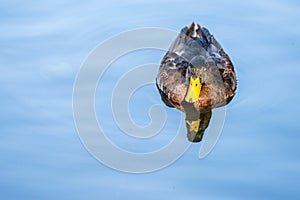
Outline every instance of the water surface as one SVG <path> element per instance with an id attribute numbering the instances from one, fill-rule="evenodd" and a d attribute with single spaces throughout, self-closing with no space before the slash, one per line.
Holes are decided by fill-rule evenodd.
<path id="1" fill-rule="evenodd" d="M 235 0 L 225 2 L 217 0 L 208 2 L 184 1 L 147 1 L 108 1 L 76 2 L 72 1 L 32 2 L 5 1 L 1 3 L 1 27 L 0 40 L 2 45 L 0 57 L 1 124 L 0 145 L 0 195 L 2 199 L 100 198 L 105 199 L 199 199 L 298 199 L 300 195 L 299 188 L 300 172 L 299 145 L 300 133 L 298 100 L 300 96 L 298 85 L 300 60 L 298 54 L 300 42 L 299 12 L 300 4 L 292 0 L 259 1 L 243 2 Z M 227 107 L 226 120 L 219 142 L 209 156 L 202 160 L 198 159 L 199 144 L 194 145 L 177 161 L 169 167 L 154 173 L 138 175 L 117 172 L 99 163 L 83 147 L 76 132 L 72 114 L 72 96 L 73 84 L 81 64 L 94 47 L 112 35 L 131 29 L 143 27 L 160 27 L 178 30 L 195 20 L 210 30 L 229 54 L 237 70 L 238 84 L 237 95 Z M 179 111 L 167 109 L 168 120 L 165 127 L 167 131 L 165 135 L 157 135 L 156 142 L 146 141 L 138 142 L 124 136 L 118 137 L 108 109 L 103 113 L 97 113 L 98 118 L 106 121 L 105 129 L 112 130 L 111 140 L 130 151 L 147 152 L 156 149 L 170 139 L 180 117 Z M 126 55 L 115 62 L 104 77 L 105 90 L 109 91 L 113 86 L 114 81 L 132 67 L 149 62 L 159 63 L 165 52 L 148 50 Z M 138 125 L 146 125 L 150 122 L 147 113 L 150 106 L 157 103 L 162 104 L 155 87 L 148 85 L 135 93 L 130 104 L 131 115 Z M 100 105 L 101 88 L 98 88 L 96 110 Z M 104 104 L 110 99 L 103 99 Z"/>

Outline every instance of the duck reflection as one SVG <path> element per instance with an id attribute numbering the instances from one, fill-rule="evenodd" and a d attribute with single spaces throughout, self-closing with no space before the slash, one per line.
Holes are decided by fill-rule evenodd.
<path id="1" fill-rule="evenodd" d="M 223 106 L 229 103 L 235 95 L 236 85 L 236 77 L 232 62 L 221 46 L 210 32 L 205 28 L 193 22 L 189 27 L 184 27 L 162 60 L 156 80 L 156 84 L 163 101 L 167 106 L 176 108 L 186 113 L 186 120 L 187 136 L 190 142 L 200 142 L 204 134 L 205 130 L 208 126 L 211 118 L 213 108 Z"/>
<path id="2" fill-rule="evenodd" d="M 185 104 L 185 112 L 186 118 L 185 116 L 185 121 L 187 132 L 187 136 L 189 141 L 194 142 L 199 142 L 202 140 L 204 133 L 206 129 L 209 125 L 212 114 L 212 111 L 210 110 L 200 113 L 195 110 L 191 104 L 187 104 L 186 106 Z"/>
<path id="3" fill-rule="evenodd" d="M 208 126 L 209 125 L 212 113 L 210 110 L 210 112 L 202 113 L 197 115 L 197 117 L 191 119 L 189 115 L 186 115 L 185 124 L 186 122 L 187 134 L 188 140 L 192 142 L 199 142 L 201 141 L 204 134 L 204 132 Z"/>

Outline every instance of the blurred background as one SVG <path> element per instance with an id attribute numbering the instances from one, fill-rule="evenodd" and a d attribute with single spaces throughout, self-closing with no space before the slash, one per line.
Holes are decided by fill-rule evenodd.
<path id="1" fill-rule="evenodd" d="M 0 21 L 1 25 L 0 38 L 1 47 L 0 60 L 0 84 L 1 102 L 0 123 L 1 127 L 0 140 L 0 199 L 181 199 L 300 199 L 300 153 L 299 92 L 300 59 L 298 54 L 300 42 L 299 10 L 300 2 L 292 0 L 257 1 L 245 2 L 236 0 L 222 1 L 218 0 L 206 1 L 177 0 L 129 1 L 114 0 L 106 1 L 15 1 L 1 1 L 0 8 Z M 233 61 L 237 73 L 238 83 L 237 95 L 227 107 L 226 119 L 221 137 L 213 151 L 203 161 L 198 158 L 200 144 L 193 144 L 183 156 L 167 168 L 152 173 L 135 175 L 119 172 L 102 165 L 89 154 L 83 146 L 76 131 L 72 113 L 72 99 L 73 85 L 81 65 L 93 49 L 107 38 L 127 30 L 145 27 L 160 27 L 178 31 L 193 21 L 207 27 L 222 45 Z M 114 63 L 103 79 L 107 90 L 113 86 L 112 80 L 116 80 L 124 73 L 137 65 L 151 62 L 159 63 L 165 52 L 147 50 L 121 58 Z M 147 125 L 149 118 L 146 112 L 153 103 L 162 103 L 154 85 L 148 85 L 133 96 L 130 106 L 131 115 L 139 125 Z M 142 145 L 135 141 L 132 147 L 130 140 L 123 135 L 121 139 L 114 142 L 129 150 L 136 152 L 148 152 L 166 143 Z M 171 139 L 180 119 L 180 112 L 169 108 L 165 108 L 169 118 L 165 126 L 167 138 Z M 112 140 L 117 137 L 117 130 L 108 113 L 97 113 L 99 120 L 108 120 L 104 123 L 106 129 L 112 132 Z M 103 99 L 104 104 L 96 103 L 96 109 L 109 103 L 109 99 Z M 96 100 L 102 96 L 101 91 L 97 91 Z"/>

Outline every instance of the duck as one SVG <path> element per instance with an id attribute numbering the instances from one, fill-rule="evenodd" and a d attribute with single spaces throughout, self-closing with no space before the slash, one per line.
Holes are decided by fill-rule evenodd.
<path id="1" fill-rule="evenodd" d="M 233 64 L 229 57 L 220 44 L 207 28 L 200 26 L 198 23 L 194 22 L 182 29 L 162 59 L 156 78 L 156 85 L 162 100 L 166 106 L 180 110 L 186 114 L 186 124 L 188 135 L 188 139 L 193 142 L 201 142 L 205 130 L 208 126 L 212 113 L 212 109 L 226 105 L 234 98 L 237 87 L 236 76 Z"/>

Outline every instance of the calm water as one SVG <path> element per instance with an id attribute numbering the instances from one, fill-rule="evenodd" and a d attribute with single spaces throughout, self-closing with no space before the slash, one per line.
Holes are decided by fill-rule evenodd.
<path id="1" fill-rule="evenodd" d="M 214 1 L 208 2 L 186 1 L 175 1 L 171 3 L 165 0 L 144 2 L 102 1 L 81 2 L 59 1 L 50 3 L 7 1 L 1 3 L 1 25 L 0 40 L 2 45 L 0 57 L 1 124 L 0 145 L 0 198 L 7 199 L 99 198 L 106 199 L 231 199 L 299 199 L 300 171 L 299 143 L 300 139 L 299 107 L 298 102 L 300 95 L 298 86 L 300 60 L 298 54 L 300 42 L 299 12 L 300 4 L 296 1 L 253 1 L 245 3 L 238 1 Z M 99 163 L 86 151 L 78 137 L 73 120 L 72 111 L 72 98 L 73 84 L 81 64 L 95 46 L 109 37 L 126 30 L 143 27 L 161 27 L 178 31 L 193 21 L 196 21 L 210 30 L 220 42 L 233 61 L 237 72 L 238 82 L 237 95 L 227 107 L 226 120 L 220 139 L 212 152 L 203 160 L 198 159 L 199 144 L 195 144 L 177 161 L 169 167 L 154 173 L 135 175 L 117 172 Z M 103 76 L 103 88 L 99 87 L 96 92 L 96 108 L 98 120 L 105 124 L 104 129 L 110 132 L 109 138 L 126 150 L 136 152 L 149 152 L 161 147 L 173 137 L 173 133 L 178 127 L 181 112 L 166 108 L 168 118 L 164 127 L 166 135 L 158 135 L 152 140 L 137 141 L 120 134 L 114 123 L 109 108 L 104 106 L 104 113 L 98 109 L 109 103 L 109 97 L 101 94 L 110 92 L 119 78 L 130 69 L 143 63 L 159 63 L 165 51 L 145 50 L 131 53 L 116 60 Z M 129 108 L 135 123 L 145 127 L 149 122 L 148 109 L 154 104 L 162 104 L 158 93 L 153 85 L 147 85 L 136 92 L 132 97 Z"/>

